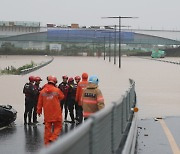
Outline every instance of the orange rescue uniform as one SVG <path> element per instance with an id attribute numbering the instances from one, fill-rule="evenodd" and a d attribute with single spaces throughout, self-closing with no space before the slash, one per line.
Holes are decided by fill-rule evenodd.
<path id="1" fill-rule="evenodd" d="M 54 86 L 53 84 L 49 83 L 44 87 L 40 93 L 38 101 L 37 110 L 38 115 L 42 114 L 42 109 L 43 107 L 44 116 L 45 128 L 44 137 L 44 141 L 46 145 L 55 140 L 56 140 L 60 133 L 62 129 L 62 114 L 60 104 L 60 99 L 61 101 L 64 97 L 64 96 L 61 90 Z M 52 126 L 54 126 L 54 130 L 52 133 Z"/>
<path id="2" fill-rule="evenodd" d="M 83 91 L 83 89 L 85 89 L 87 87 L 88 81 L 87 82 L 88 77 L 87 73 L 83 73 L 82 76 L 82 81 L 78 83 L 76 94 L 76 99 L 75 99 L 79 106 L 82 106 L 81 99 Z"/>

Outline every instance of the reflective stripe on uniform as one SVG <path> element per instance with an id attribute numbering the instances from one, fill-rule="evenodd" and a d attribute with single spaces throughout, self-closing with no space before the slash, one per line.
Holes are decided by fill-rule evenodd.
<path id="1" fill-rule="evenodd" d="M 87 85 L 88 84 L 84 84 L 80 83 L 82 84 L 78 84 L 78 86 L 82 87 L 86 87 Z"/>
<path id="2" fill-rule="evenodd" d="M 97 98 L 97 101 L 104 101 L 104 98 L 101 96 Z"/>
<path id="3" fill-rule="evenodd" d="M 92 100 L 86 99 L 84 97 L 83 102 L 83 103 L 90 104 L 97 104 L 97 101 L 96 100 Z"/>
<path id="4" fill-rule="evenodd" d="M 42 96 L 47 96 L 45 97 L 52 96 L 58 96 L 58 93 L 56 92 L 51 92 L 49 93 L 43 93 Z"/>
<path id="5" fill-rule="evenodd" d="M 83 112 L 83 116 L 85 117 L 89 117 L 93 112 Z"/>

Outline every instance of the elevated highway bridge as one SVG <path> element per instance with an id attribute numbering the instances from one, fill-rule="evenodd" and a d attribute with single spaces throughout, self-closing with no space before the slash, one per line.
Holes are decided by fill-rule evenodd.
<path id="1" fill-rule="evenodd" d="M 118 29 L 115 33 L 114 29 L 90 29 L 84 28 L 80 29 L 80 28 L 76 29 L 72 28 L 59 28 L 31 27 L 19 27 L 21 28 L 15 27 L 13 30 L 12 27 L 4 28 L 0 25 L 0 45 L 4 42 L 11 42 L 16 45 L 18 46 L 22 46 L 22 47 L 26 46 L 30 48 L 34 46 L 39 46 L 39 48 L 45 49 L 46 46 L 52 43 L 59 43 L 57 44 L 66 43 L 76 43 L 80 44 L 87 43 L 85 44 L 100 43 L 105 43 L 118 44 L 119 36 L 119 34 Z M 180 44 L 180 31 L 170 30 L 153 30 L 133 29 L 122 29 L 121 32 L 121 42 L 122 44 L 131 45 L 138 45 L 145 46 L 147 45 L 152 46 L 156 45 L 169 46 L 179 46 Z"/>

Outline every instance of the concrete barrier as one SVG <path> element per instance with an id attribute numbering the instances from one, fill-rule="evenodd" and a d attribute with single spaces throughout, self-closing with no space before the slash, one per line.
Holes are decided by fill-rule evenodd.
<path id="1" fill-rule="evenodd" d="M 22 70 L 21 69 L 20 75 L 24 75 L 39 69 L 47 65 L 53 61 L 54 59 L 52 56 L 51 59 L 48 61 L 44 63 L 33 67 L 34 68 L 30 68 Z"/>

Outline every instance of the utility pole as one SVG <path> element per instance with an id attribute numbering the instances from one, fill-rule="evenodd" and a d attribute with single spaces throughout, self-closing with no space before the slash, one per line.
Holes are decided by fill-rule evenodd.
<path id="1" fill-rule="evenodd" d="M 109 55 L 109 62 L 111 62 L 111 51 L 110 50 L 111 50 L 111 38 L 110 37 L 112 32 L 113 33 L 113 31 L 105 31 L 105 32 L 101 32 L 105 34 L 106 33 L 110 34 L 108 35 L 108 41 L 109 41 L 109 50 L 108 50 L 108 55 Z M 104 42 L 106 43 L 106 40 L 105 39 L 107 38 L 104 36 Z M 105 52 L 105 46 L 104 46 L 104 53 L 107 53 Z M 104 60 L 105 60 L 105 57 L 104 57 Z M 113 25 L 114 26 L 114 25 Z M 104 45 L 105 45 L 105 44 Z"/>
<path id="2" fill-rule="evenodd" d="M 112 18 L 119 19 L 119 68 L 121 68 L 121 19 L 132 18 L 138 18 L 136 17 L 121 16 L 113 16 L 111 17 L 101 17 L 104 18 Z M 115 28 L 115 36 L 116 34 L 116 26 Z M 116 38 L 115 39 L 116 41 Z M 116 63 L 116 62 L 115 61 L 115 63 Z"/>
<path id="3" fill-rule="evenodd" d="M 111 42 L 110 37 L 110 31 L 109 33 L 109 62 L 111 62 L 111 43 L 110 40 Z"/>
<path id="4" fill-rule="evenodd" d="M 104 38 L 104 59 L 105 61 L 106 53 L 106 41 L 105 43 L 106 39 L 105 41 L 105 35 Z"/>
<path id="5" fill-rule="evenodd" d="M 114 29 L 115 29 L 114 44 L 114 64 L 116 64 L 116 24 Z"/>

